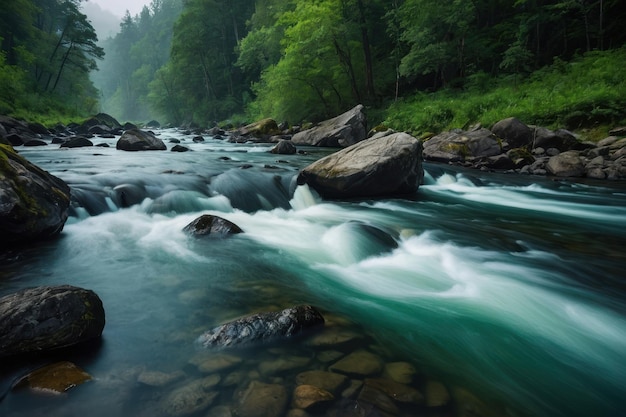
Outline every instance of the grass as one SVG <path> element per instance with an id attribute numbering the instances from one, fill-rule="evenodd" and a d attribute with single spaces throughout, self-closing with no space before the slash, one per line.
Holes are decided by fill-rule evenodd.
<path id="1" fill-rule="evenodd" d="M 567 63 L 558 59 L 550 66 L 535 72 L 520 81 L 511 76 L 494 79 L 484 74 L 476 74 L 468 78 L 463 90 L 446 89 L 433 93 L 419 93 L 391 104 L 385 111 L 384 124 L 397 130 L 408 131 L 417 137 L 431 132 L 436 133 L 454 128 L 465 128 L 478 123 L 488 127 L 507 117 L 516 117 L 527 124 L 534 124 L 554 128 L 565 128 L 588 133 L 585 139 L 598 140 L 605 136 L 611 126 L 626 122 L 626 74 L 623 70 L 623 64 L 626 60 L 626 48 L 603 52 L 592 52 Z"/>

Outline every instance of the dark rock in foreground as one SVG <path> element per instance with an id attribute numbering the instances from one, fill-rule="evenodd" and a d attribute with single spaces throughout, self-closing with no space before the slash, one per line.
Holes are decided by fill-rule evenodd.
<path id="1" fill-rule="evenodd" d="M 307 305 L 300 305 L 277 312 L 265 312 L 244 317 L 219 326 L 201 335 L 197 340 L 204 348 L 222 348 L 236 346 L 241 346 L 295 336 L 310 328 L 324 325 L 324 318 L 314 307 Z"/>
<path id="2" fill-rule="evenodd" d="M 312 128 L 297 133 L 291 138 L 294 145 L 305 145 L 331 147 L 347 147 L 357 143 L 367 138 L 367 120 L 361 104 L 354 108 L 334 118 L 324 121 Z"/>
<path id="3" fill-rule="evenodd" d="M 21 157 L 9 145 L 0 145 L 0 246 L 28 242 L 53 236 L 61 232 L 67 219 L 70 200 L 70 189 L 65 182 L 43 170 Z"/>
<path id="4" fill-rule="evenodd" d="M 225 235 L 242 233 L 243 231 L 239 226 L 227 220 L 217 216 L 209 215 L 202 215 L 186 226 L 183 231 L 195 237 L 202 237 L 210 235 L 215 236 L 223 236 Z"/>
<path id="5" fill-rule="evenodd" d="M 143 131 L 139 129 L 131 129 L 126 131 L 125 131 L 118 141 L 115 147 L 119 150 L 132 151 L 161 150 L 166 150 L 165 144 L 153 134 L 150 132 Z"/>
<path id="6" fill-rule="evenodd" d="M 296 147 L 292 144 L 290 140 L 286 140 L 282 139 L 270 150 L 271 153 L 276 154 L 283 154 L 288 155 L 295 154 L 297 151 Z"/>
<path id="7" fill-rule="evenodd" d="M 0 357 L 4 357 L 17 354 L 53 349 L 71 346 L 81 342 L 100 337 L 105 324 L 105 313 L 100 299 L 93 291 L 65 285 L 54 287 L 39 287 L 27 289 L 0 298 Z"/>
<path id="8" fill-rule="evenodd" d="M 313 188 L 321 195 L 328 198 L 344 198 L 378 196 L 400 194 L 408 194 L 416 192 L 423 177 L 422 157 L 422 142 L 406 133 L 394 133 L 383 137 L 374 137 L 332 154 L 313 163 L 302 170 L 298 177 L 298 185 L 307 184 Z"/>

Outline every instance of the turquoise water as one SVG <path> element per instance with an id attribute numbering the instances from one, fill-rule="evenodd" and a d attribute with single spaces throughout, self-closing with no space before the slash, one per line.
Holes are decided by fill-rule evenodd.
<path id="1" fill-rule="evenodd" d="M 26 250 L 9 252 L 0 257 L 0 296 L 28 286 L 70 284 L 94 290 L 103 300 L 108 320 L 100 343 L 54 356 L 76 362 L 94 376 L 95 380 L 74 389 L 61 398 L 37 396 L 25 391 L 10 391 L 0 404 L 0 415 L 158 415 L 158 394 L 137 386 L 137 374 L 144 370 L 189 371 L 189 358 L 196 354 L 193 340 L 205 330 L 241 315 L 303 303 L 314 304 L 333 321 L 363 335 L 363 345 L 376 350 L 389 361 L 401 360 L 413 363 L 427 379 L 441 380 L 446 386 L 466 388 L 496 411 L 489 415 L 586 416 L 617 416 L 626 414 L 626 254 L 626 187 L 620 183 L 574 183 L 460 170 L 438 165 L 426 165 L 425 183 L 412 199 L 324 201 L 306 187 L 295 187 L 297 170 L 330 151 L 308 148 L 309 155 L 269 155 L 267 145 L 231 144 L 207 138 L 205 143 L 182 142 L 194 151 L 185 153 L 161 152 L 131 153 L 112 148 L 62 149 L 51 147 L 19 150 L 22 155 L 71 184 L 74 197 L 72 215 L 59 239 Z M 195 241 L 182 232 L 183 227 L 204 213 L 219 215 L 239 225 L 246 233 L 221 240 Z M 7 392 L 13 380 L 40 363 L 31 359 L 25 363 L 3 363 L 0 386 Z M 269 353 L 261 349 L 241 354 L 248 373 Z M 314 356 L 309 347 L 295 343 L 290 353 Z M 219 404 L 228 404 L 233 393 L 224 388 Z M 163 130 L 160 137 L 186 138 L 175 131 Z M 44 355 L 38 362 L 45 363 L 53 359 Z"/>

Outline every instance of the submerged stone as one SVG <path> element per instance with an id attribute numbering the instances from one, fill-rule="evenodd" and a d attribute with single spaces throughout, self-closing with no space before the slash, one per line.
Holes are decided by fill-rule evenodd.
<path id="1" fill-rule="evenodd" d="M 329 370 L 333 372 L 338 372 L 349 376 L 358 377 L 377 375 L 383 370 L 383 363 L 377 355 L 365 350 L 358 350 L 348 355 L 329 367 Z"/>
<path id="2" fill-rule="evenodd" d="M 72 388 L 92 379 L 90 375 L 71 362 L 64 361 L 48 365 L 32 372 L 20 380 L 15 387 L 27 386 L 36 391 L 40 391 L 60 394 L 67 391 Z"/>
<path id="3" fill-rule="evenodd" d="M 318 411 L 328 405 L 332 401 L 334 400 L 334 396 L 328 391 L 312 385 L 300 385 L 295 388 L 293 395 L 293 404 L 296 408 L 313 410 Z"/>
<path id="4" fill-rule="evenodd" d="M 242 417 L 271 417 L 282 416 L 286 409 L 288 398 L 286 389 L 283 385 L 273 384 L 268 384 L 257 381 L 252 381 L 246 390 L 241 394 L 239 399 L 235 408 L 235 415 Z"/>
<path id="5" fill-rule="evenodd" d="M 220 381 L 219 375 L 213 375 L 202 379 L 194 381 L 171 392 L 161 401 L 161 407 L 165 414 L 176 417 L 179 416 L 185 416 L 195 414 L 205 410 L 211 405 L 219 393 L 213 390 Z"/>

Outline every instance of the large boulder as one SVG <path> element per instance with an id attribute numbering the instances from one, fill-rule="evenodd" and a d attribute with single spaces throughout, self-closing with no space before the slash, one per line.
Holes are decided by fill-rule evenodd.
<path id="1" fill-rule="evenodd" d="M 453 162 L 461 162 L 469 159 L 478 158 L 486 158 L 497 155 L 502 154 L 502 145 L 500 140 L 488 129 L 482 128 L 470 131 L 455 130 L 442 133 L 433 137 L 425 142 L 423 153 L 425 160 L 448 163 Z"/>
<path id="2" fill-rule="evenodd" d="M 267 312 L 250 315 L 224 324 L 202 334 L 196 341 L 205 348 L 222 348 L 236 346 L 240 346 L 295 336 L 306 330 L 324 325 L 324 318 L 318 310 L 309 305 L 300 305 L 277 312 Z"/>
<path id="3" fill-rule="evenodd" d="M 562 177 L 581 177 L 585 172 L 585 167 L 578 151 L 573 150 L 571 151 L 567 151 L 551 157 L 546 164 L 546 168 L 549 173 L 555 176 Z"/>
<path id="4" fill-rule="evenodd" d="M 293 144 L 298 145 L 325 146 L 326 147 L 348 147 L 367 138 L 367 120 L 363 110 L 363 105 L 357 105 L 356 107 L 334 118 L 322 122 L 312 128 L 296 133 L 292 138 Z"/>
<path id="5" fill-rule="evenodd" d="M 166 145 L 158 138 L 154 134 L 138 129 L 132 129 L 125 131 L 118 141 L 115 147 L 119 150 L 130 151 L 162 150 L 166 150 Z"/>
<path id="6" fill-rule="evenodd" d="M 570 150 L 582 150 L 590 147 L 589 145 L 577 140 L 573 133 L 563 129 L 559 129 L 554 131 L 543 127 L 535 127 L 534 134 L 533 147 L 536 148 L 545 148 L 543 149 L 555 148 L 562 152 Z"/>
<path id="7" fill-rule="evenodd" d="M 53 236 L 61 232 L 67 219 L 70 200 L 70 189 L 66 183 L 36 166 L 20 156 L 9 145 L 0 145 L 0 236 L 1 234 L 0 246 L 6 246 L 16 243 L 23 243 Z"/>
<path id="8" fill-rule="evenodd" d="M 329 198 L 346 198 L 415 193 L 423 177 L 422 157 L 422 142 L 406 133 L 394 133 L 387 136 L 365 140 L 321 159 L 304 168 L 298 176 L 298 184 L 308 184 L 324 197 Z"/>
<path id="9" fill-rule="evenodd" d="M 533 130 L 528 126 L 515 117 L 511 117 L 498 122 L 492 127 L 491 131 L 496 135 L 507 142 L 511 148 L 521 148 L 532 144 L 533 140 Z"/>
<path id="10" fill-rule="evenodd" d="M 105 324 L 105 315 L 101 300 L 93 291 L 65 285 L 53 287 L 40 287 L 25 289 L 0 298 L 0 357 L 4 357 L 17 354 L 53 349 L 71 346 L 91 339 L 100 337 Z"/>
<path id="11" fill-rule="evenodd" d="M 295 154 L 297 151 L 296 147 L 290 142 L 292 141 L 288 140 L 281 139 L 270 151 L 271 153 L 276 154 L 281 154 L 288 155 Z"/>

